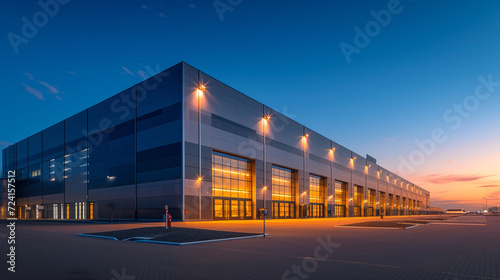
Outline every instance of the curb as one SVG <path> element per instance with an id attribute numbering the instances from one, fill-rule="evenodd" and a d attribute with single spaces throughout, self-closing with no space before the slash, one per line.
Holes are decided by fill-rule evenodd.
<path id="1" fill-rule="evenodd" d="M 336 226 L 334 227 L 350 228 L 355 228 L 372 229 L 393 229 L 397 230 L 400 228 L 390 227 L 371 227 L 355 226 L 346 226 L 338 225 L 340 226 Z"/>
<path id="2" fill-rule="evenodd" d="M 179 246 L 183 245 L 187 245 L 203 243 L 234 240 L 243 239 L 262 237 L 265 237 L 262 235 L 252 235 L 250 236 L 246 236 L 229 238 L 217 239 L 197 241 L 179 243 L 177 242 L 160 241 L 148 240 L 153 237 L 132 237 L 125 239 L 121 240 L 122 241 L 132 242 L 153 243 L 160 244 L 175 245 Z M 109 239 L 117 241 L 121 241 L 119 239 L 112 237 L 96 235 L 84 234 L 77 234 L 77 236 L 84 237 L 88 237 L 105 239 Z M 265 234 L 265 236 L 269 236 L 269 234 Z"/>
<path id="3" fill-rule="evenodd" d="M 418 224 L 413 226 L 411 226 L 404 229 L 409 229 L 414 228 L 420 226 Z"/>
<path id="4" fill-rule="evenodd" d="M 81 234 L 77 234 L 77 236 L 86 237 L 98 238 L 105 239 L 109 239 L 117 241 L 119 241 L 118 239 L 114 237 L 102 236 L 97 235 Z"/>
<path id="5" fill-rule="evenodd" d="M 151 243 L 162 244 L 179 246 L 195 244 L 206 243 L 222 241 L 236 240 L 241 239 L 255 238 L 259 237 L 263 237 L 263 235 L 253 235 L 251 236 L 247 236 L 230 238 L 216 239 L 199 241 L 187 242 L 180 243 L 176 242 L 159 241 L 149 240 L 138 240 L 134 242 Z M 269 234 L 265 234 L 265 236 L 269 236 Z"/>
<path id="6" fill-rule="evenodd" d="M 487 226 L 487 224 L 481 224 L 465 223 L 431 223 L 429 224 L 438 225 L 459 225 L 476 226 Z"/>

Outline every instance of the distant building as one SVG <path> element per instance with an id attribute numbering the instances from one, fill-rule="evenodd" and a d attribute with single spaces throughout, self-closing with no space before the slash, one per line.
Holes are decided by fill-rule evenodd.
<path id="1" fill-rule="evenodd" d="M 489 213 L 492 214 L 500 214 L 500 207 L 496 206 L 494 207 L 490 207 L 488 210 Z"/>
<path id="2" fill-rule="evenodd" d="M 466 213 L 465 209 L 448 209 L 446 212 L 446 214 L 466 214 Z"/>
<path id="3" fill-rule="evenodd" d="M 442 208 L 434 207 L 430 207 L 427 209 L 427 213 L 430 214 L 442 214 L 444 213 L 444 209 Z"/>

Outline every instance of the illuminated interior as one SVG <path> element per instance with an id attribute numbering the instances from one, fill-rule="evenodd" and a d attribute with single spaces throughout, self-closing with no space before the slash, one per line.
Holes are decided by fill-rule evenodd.
<path id="1" fill-rule="evenodd" d="M 335 214 L 334 212 L 335 217 L 346 217 L 346 213 L 347 193 L 347 183 L 341 182 L 339 181 L 335 181 Z"/>
<path id="2" fill-rule="evenodd" d="M 294 218 L 295 216 L 295 174 L 292 170 L 280 167 L 273 166 L 272 171 L 272 189 L 273 211 L 273 218 Z"/>
<path id="3" fill-rule="evenodd" d="M 354 211 L 354 217 L 361 217 L 361 208 L 363 201 L 363 187 L 361 186 L 354 186 L 354 203 L 353 207 Z"/>
<path id="4" fill-rule="evenodd" d="M 212 193 L 214 200 L 214 219 L 245 219 L 252 218 L 252 175 L 252 164 L 249 160 L 217 152 L 213 152 L 212 159 L 213 164 L 212 169 L 212 178 L 213 182 L 212 189 Z"/>
<path id="5" fill-rule="evenodd" d="M 311 210 L 309 216 L 314 218 L 319 217 L 324 217 L 325 190 L 324 183 L 324 179 L 318 176 L 310 175 L 309 196 L 309 201 L 311 205 Z"/>
<path id="6" fill-rule="evenodd" d="M 367 216 L 375 216 L 376 204 L 376 190 L 372 189 L 367 190 L 369 191 L 368 195 L 369 195 L 368 199 L 368 203 Z"/>

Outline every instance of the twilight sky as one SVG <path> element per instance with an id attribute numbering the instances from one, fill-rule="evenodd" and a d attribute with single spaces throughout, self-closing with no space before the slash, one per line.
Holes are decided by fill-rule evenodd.
<path id="1" fill-rule="evenodd" d="M 0 119 L 0 149 L 42 130 L 139 82 L 146 78 L 183 60 L 255 99 L 281 112 L 360 154 L 369 154 L 377 158 L 379 164 L 431 191 L 431 206 L 481 210 L 487 195 L 489 206 L 500 205 L 500 2 L 492 0 L 478 1 L 435 1 L 425 0 L 383 1 L 215 0 L 113 1 L 41 0 L 49 4 L 45 11 L 36 1 L 6 1 L 0 13 L 1 30 L 0 51 L 2 85 Z"/>

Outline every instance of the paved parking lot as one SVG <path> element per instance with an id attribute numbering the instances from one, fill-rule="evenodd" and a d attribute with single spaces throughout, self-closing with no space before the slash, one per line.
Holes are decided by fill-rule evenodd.
<path id="1" fill-rule="evenodd" d="M 372 220 L 381 218 L 313 219 L 299 220 L 273 220 L 265 222 L 269 237 L 180 246 L 125 242 L 79 237 L 75 234 L 148 226 L 158 226 L 159 223 L 133 223 L 116 225 L 51 222 L 18 221 L 16 232 L 16 273 L 7 272 L 6 258 L 7 250 L 6 240 L 1 234 L 6 234 L 5 221 L 1 223 L 0 239 L 1 279 L 110 279 L 121 280 L 144 279 L 365 279 L 500 279 L 500 217 L 465 216 L 443 222 L 438 222 L 405 230 L 389 229 L 341 228 L 336 225 Z M 247 232 L 262 232 L 262 221 L 239 221 L 217 222 L 174 222 L 175 226 Z M 401 216 L 387 218 L 401 220 Z"/>

